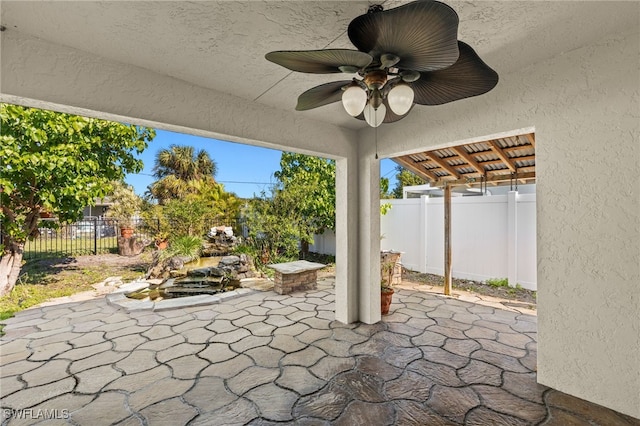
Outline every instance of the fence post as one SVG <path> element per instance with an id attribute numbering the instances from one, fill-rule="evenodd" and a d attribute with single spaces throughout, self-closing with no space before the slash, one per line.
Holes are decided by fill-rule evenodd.
<path id="1" fill-rule="evenodd" d="M 425 195 L 421 195 L 420 199 L 419 214 L 419 239 L 420 243 L 419 248 L 419 256 L 418 271 L 422 273 L 427 273 L 427 243 L 428 239 L 427 230 L 427 207 L 428 197 Z"/>
<path id="2" fill-rule="evenodd" d="M 509 191 L 507 197 L 507 208 L 508 210 L 507 215 L 508 219 L 507 240 L 508 276 L 508 282 L 511 287 L 517 286 L 518 274 L 517 268 L 518 258 L 517 213 L 517 203 L 518 191 Z"/>
<path id="3" fill-rule="evenodd" d="M 93 225 L 94 243 L 94 247 L 93 254 L 96 255 L 97 255 L 97 220 L 95 217 L 93 220 L 94 224 Z"/>

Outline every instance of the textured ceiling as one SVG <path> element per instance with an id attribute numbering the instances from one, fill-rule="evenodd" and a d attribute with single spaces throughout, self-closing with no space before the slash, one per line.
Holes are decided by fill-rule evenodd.
<path id="1" fill-rule="evenodd" d="M 326 76 L 292 73 L 264 59 L 265 53 L 274 50 L 286 50 L 334 48 L 353 48 L 346 34 L 346 28 L 352 19 L 365 12 L 374 1 L 282 1 L 154 2 L 132 1 L 102 2 L 72 2 L 8 1 L 1 2 L 1 23 L 10 31 L 16 31 L 102 56 L 119 62 L 132 64 L 200 86 L 292 112 L 299 94 L 315 85 L 350 77 L 338 74 Z M 474 47 L 482 59 L 503 77 L 528 65 L 580 47 L 615 31 L 635 24 L 636 2 L 546 2 L 542 1 L 476 2 L 449 1 L 460 17 L 459 38 Z M 362 122 L 349 117 L 338 103 L 296 114 L 304 114 L 319 120 L 353 128 L 367 126 Z M 387 0 L 384 4 L 386 9 L 408 2 Z"/>

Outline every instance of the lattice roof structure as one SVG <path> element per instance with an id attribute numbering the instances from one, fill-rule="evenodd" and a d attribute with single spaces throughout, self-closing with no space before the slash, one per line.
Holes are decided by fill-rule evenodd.
<path id="1" fill-rule="evenodd" d="M 519 135 L 489 140 L 434 150 L 415 153 L 393 158 L 395 162 L 424 179 L 432 186 L 457 185 L 464 185 L 471 186 L 485 184 L 497 185 L 517 181 L 522 184 L 535 183 L 535 136 L 533 132 Z"/>

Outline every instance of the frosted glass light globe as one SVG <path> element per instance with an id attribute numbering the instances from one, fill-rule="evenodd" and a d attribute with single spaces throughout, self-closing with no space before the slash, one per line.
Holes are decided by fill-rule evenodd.
<path id="1" fill-rule="evenodd" d="M 345 90 L 342 96 L 342 103 L 344 107 L 348 114 L 354 117 L 358 116 L 363 110 L 367 101 L 367 94 L 361 87 L 357 86 L 351 86 Z"/>
<path id="2" fill-rule="evenodd" d="M 384 104 L 380 105 L 376 111 L 370 104 L 367 104 L 364 109 L 364 113 L 365 121 L 372 127 L 378 127 L 384 120 L 386 113 L 386 108 Z"/>
<path id="3" fill-rule="evenodd" d="M 410 109 L 413 104 L 414 96 L 414 92 L 408 85 L 404 84 L 397 84 L 388 94 L 387 99 L 389 106 L 394 113 L 398 115 L 403 115 L 407 113 Z"/>

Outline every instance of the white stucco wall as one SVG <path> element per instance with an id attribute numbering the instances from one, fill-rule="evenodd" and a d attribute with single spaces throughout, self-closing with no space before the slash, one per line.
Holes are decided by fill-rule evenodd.
<path id="1" fill-rule="evenodd" d="M 538 378 L 541 383 L 640 418 L 640 325 L 639 298 L 640 266 L 639 121 L 640 88 L 638 83 L 640 42 L 639 21 L 629 33 L 604 40 L 510 74 L 502 74 L 499 86 L 487 95 L 438 107 L 416 107 L 405 120 L 379 128 L 379 154 L 388 157 L 428 147 L 451 145 L 535 126 L 537 163 L 537 221 L 539 325 Z M 337 159 L 337 258 L 336 316 L 340 321 L 379 321 L 379 248 L 378 161 L 374 159 L 373 130 L 355 132 L 203 89 L 146 70 L 103 60 L 94 56 L 7 31 L 2 33 L 2 74 L 0 82 L 4 101 L 118 119 L 196 134 L 332 157 Z"/>
<path id="2" fill-rule="evenodd" d="M 57 45 L 13 31 L 1 32 L 1 58 L 3 65 L 0 82 L 4 101 L 67 112 L 131 122 L 163 129 L 277 149 L 286 149 L 333 158 L 347 157 L 357 136 L 355 131 L 310 120 L 286 111 L 276 110 L 226 94 L 209 90 L 141 68 L 112 61 L 64 46 Z"/>
<path id="3" fill-rule="evenodd" d="M 517 129 L 535 127 L 537 182 L 538 332 L 538 381 L 546 385 L 640 418 L 640 306 L 640 194 L 639 190 L 640 128 L 640 45 L 639 24 L 627 32 L 507 75 L 500 75 L 500 85 L 487 95 L 428 110 L 426 115 L 413 114 L 397 124 L 379 128 L 380 152 L 388 157 L 428 147 L 450 145 Z"/>

